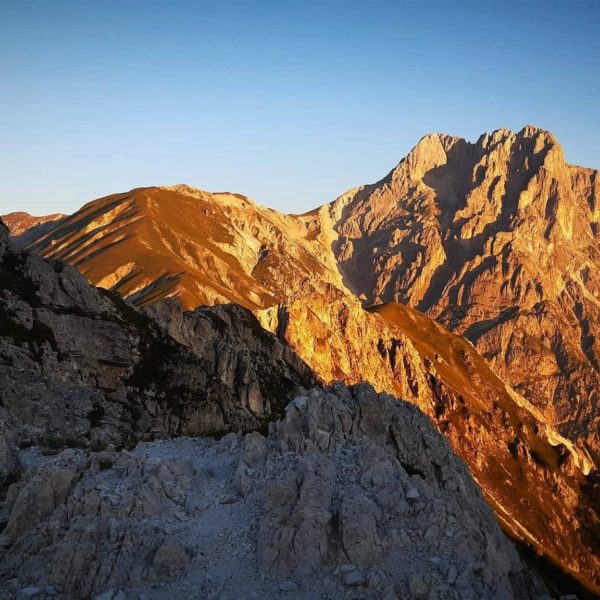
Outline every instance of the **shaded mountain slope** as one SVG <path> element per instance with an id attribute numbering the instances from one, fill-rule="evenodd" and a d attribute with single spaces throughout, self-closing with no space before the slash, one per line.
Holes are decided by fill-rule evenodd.
<path id="1" fill-rule="evenodd" d="M 417 408 L 364 385 L 349 389 L 339 383 L 327 391 L 316 387 L 287 406 L 283 420 L 270 426 L 268 439 L 256 433 L 225 436 L 219 443 L 212 439 L 139 442 L 163 437 L 261 428 L 282 412 L 289 399 L 315 381 L 312 372 L 290 349 L 261 327 L 251 312 L 233 304 L 185 312 L 172 300 L 139 311 L 113 293 L 90 286 L 80 274 L 60 261 L 43 259 L 11 246 L 6 228 L 0 222 L 0 515 L 0 587 L 7 599 L 28 597 L 73 599 L 144 597 L 161 599 L 198 594 L 210 598 L 253 588 L 269 599 L 286 592 L 298 598 L 326 589 L 330 597 L 379 597 L 399 594 L 419 597 L 432 591 L 459 589 L 462 597 L 549 598 L 544 586 L 526 567 L 502 532 L 463 463 Z"/>

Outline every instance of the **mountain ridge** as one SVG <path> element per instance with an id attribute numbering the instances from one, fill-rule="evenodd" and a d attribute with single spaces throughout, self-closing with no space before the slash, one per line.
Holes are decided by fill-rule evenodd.
<path id="1" fill-rule="evenodd" d="M 184 185 L 142 188 L 92 201 L 26 246 L 43 256 L 62 259 L 77 267 L 92 283 L 114 290 L 140 306 L 176 299 L 186 308 L 229 302 L 241 303 L 286 340 L 323 379 L 341 378 L 350 383 L 367 373 L 380 390 L 411 395 L 411 374 L 394 375 L 396 356 L 419 367 L 413 383 L 426 390 L 426 371 L 410 341 L 395 346 L 393 330 L 409 317 L 398 314 L 398 303 L 421 311 L 453 332 L 464 336 L 506 388 L 507 402 L 525 406 L 536 422 L 527 427 L 547 430 L 549 446 L 568 447 L 588 465 L 579 471 L 592 482 L 600 462 L 600 276 L 596 266 L 600 257 L 600 179 L 596 170 L 566 164 L 561 146 L 550 132 L 529 125 L 516 132 L 501 128 L 471 143 L 455 136 L 428 133 L 381 181 L 350 189 L 332 202 L 300 215 L 287 215 L 260 206 L 241 194 L 211 193 Z M 503 439 L 501 451 L 522 457 L 531 476 L 548 468 L 542 455 L 530 451 L 517 430 L 514 439 Z M 481 418 L 489 411 L 486 435 L 503 422 L 488 390 Z M 421 405 L 443 427 L 443 405 Z M 373 353 L 385 352 L 385 362 L 378 366 L 364 349 L 373 343 Z M 330 316 L 338 294 L 359 299 L 340 303 L 340 315 Z M 356 347 L 343 335 L 347 329 L 366 338 Z M 563 456 L 549 457 L 552 472 L 561 473 Z M 570 528 L 567 515 L 550 525 L 555 527 Z M 386 323 L 371 331 L 371 321 L 378 314 Z M 466 457 L 473 472 L 479 467 L 475 453 Z M 475 449 L 478 436 L 476 427 L 467 438 Z M 445 335 L 437 334 L 436 343 L 445 343 Z M 586 526 L 595 529 L 593 514 Z M 433 371 L 437 361 L 428 355 Z M 560 563 L 559 547 L 553 557 Z M 367 314 L 360 305 L 374 308 Z M 495 502 L 498 515 L 503 503 Z"/>
<path id="2" fill-rule="evenodd" d="M 137 257 L 136 262 L 115 255 L 117 248 L 97 246 L 90 252 L 88 240 L 74 240 L 68 224 L 40 236 L 29 246 L 44 256 L 55 256 L 77 265 L 93 284 L 115 289 L 139 305 L 177 296 L 185 308 L 234 300 L 256 312 L 295 294 L 323 290 L 321 282 L 358 295 L 367 305 L 390 301 L 402 302 L 421 310 L 474 341 L 499 372 L 569 434 L 580 438 L 587 428 L 592 451 L 596 452 L 600 443 L 595 426 L 590 427 L 567 416 L 578 412 L 569 399 L 600 386 L 597 322 L 600 284 L 592 264 L 600 255 L 597 239 L 600 226 L 600 181 L 595 170 L 565 164 L 561 147 L 550 132 L 528 124 L 517 133 L 501 128 L 472 142 L 444 134 L 428 134 L 379 182 L 349 190 L 332 202 L 300 215 L 287 215 L 258 205 L 241 194 L 211 193 L 184 185 L 141 188 L 88 203 L 76 215 L 101 202 L 132 197 L 149 189 L 159 194 L 177 194 L 231 210 L 216 215 L 233 242 L 224 244 L 218 230 L 201 233 L 214 244 L 197 253 L 181 244 L 181 235 L 156 253 L 156 231 L 133 233 L 133 241 L 119 239 L 119 214 L 97 225 L 96 237 L 108 236 L 123 249 L 122 255 Z M 534 320 L 533 329 L 541 329 L 535 343 L 545 350 L 541 379 L 530 378 L 530 364 L 511 369 L 498 349 L 516 341 L 505 339 L 516 326 L 521 333 L 527 320 Z M 526 189 L 538 180 L 548 198 L 571 185 L 587 205 L 553 199 L 542 217 L 529 215 L 533 190 Z M 562 323 L 564 353 L 544 341 L 558 334 L 549 321 L 562 319 L 561 311 L 580 324 Z M 573 241 L 573 218 L 578 224 L 578 240 L 592 239 L 590 246 L 572 257 L 562 246 Z M 539 292 L 538 263 L 551 260 L 549 276 Z M 263 222 L 259 236 L 238 226 L 254 222 L 258 213 Z M 198 212 L 184 217 L 198 229 L 206 220 Z M 148 217 L 172 229 L 168 218 L 161 214 Z M 541 402 L 532 390 L 537 381 L 543 389 Z M 586 219 L 576 215 L 587 208 L 590 227 L 585 232 Z M 154 253 L 150 266 L 142 264 L 145 252 Z M 416 197 L 405 194 L 412 184 L 419 191 Z M 451 169 L 445 179 L 436 172 Z M 559 181 L 566 172 L 573 181 Z M 198 261 L 206 263 L 206 268 L 196 269 Z M 510 277 L 503 273 L 509 260 Z M 70 226 L 81 227 L 81 218 Z M 558 397 L 558 411 L 551 398 Z M 193 238 L 188 229 L 183 238 Z M 488 285 L 491 276 L 497 284 Z"/>
<path id="3" fill-rule="evenodd" d="M 425 138 L 426 154 L 437 156 L 425 175 L 420 171 L 413 172 L 412 159 L 423 154 L 419 145 L 382 181 L 359 191 L 344 201 L 344 214 L 337 226 L 340 242 L 335 252 L 349 287 L 366 298 L 368 304 L 396 301 L 418 308 L 455 331 L 465 334 L 512 384 L 533 399 L 530 361 L 511 370 L 499 350 L 518 340 L 489 340 L 495 335 L 508 335 L 526 330 L 518 321 L 534 320 L 529 329 L 541 329 L 535 344 L 543 348 L 546 373 L 539 381 L 545 388 L 543 396 L 549 399 L 556 395 L 565 408 L 553 413 L 552 403 L 546 401 L 547 416 L 557 423 L 565 420 L 570 398 L 584 394 L 578 379 L 587 378 L 586 389 L 598 389 L 598 313 L 599 281 L 595 265 L 600 252 L 598 235 L 600 184 L 596 171 L 567 165 L 554 135 L 528 126 L 517 133 L 501 129 L 473 144 L 456 139 L 446 155 L 438 140 L 431 151 L 431 138 Z M 563 334 L 563 349 L 547 345 L 548 338 Z M 564 431 L 582 432 L 579 422 L 564 422 Z M 597 427 L 593 425 L 590 443 L 598 448 Z M 558 335 L 552 320 L 562 322 Z"/>
<path id="4" fill-rule="evenodd" d="M 325 290 L 328 285 L 356 294 L 367 305 L 397 301 L 419 309 L 472 341 L 500 375 L 538 407 L 566 435 L 582 441 L 592 453 L 600 453 L 600 415 L 596 404 L 582 412 L 579 398 L 600 393 L 600 278 L 594 266 L 600 258 L 600 179 L 597 171 L 565 164 L 562 149 L 551 132 L 529 125 L 516 132 L 501 128 L 472 142 L 444 134 L 428 134 L 379 182 L 349 190 L 332 202 L 300 215 L 287 215 L 258 205 L 241 194 L 207 192 L 183 185 L 143 188 L 93 201 L 71 216 L 55 221 L 54 229 L 27 241 L 33 251 L 74 264 L 93 284 L 115 290 L 140 306 L 176 296 L 185 308 L 234 301 L 254 311 L 273 306 L 293 295 Z M 526 347 L 538 348 L 539 364 L 528 357 Z"/>

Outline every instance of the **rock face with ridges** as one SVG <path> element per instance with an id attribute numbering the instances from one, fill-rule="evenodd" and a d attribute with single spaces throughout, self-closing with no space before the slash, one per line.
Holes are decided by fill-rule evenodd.
<path id="1" fill-rule="evenodd" d="M 500 376 L 542 411 L 546 421 L 558 427 L 563 434 L 595 451 L 600 451 L 598 395 L 600 391 L 600 275 L 597 267 L 600 257 L 600 178 L 597 171 L 566 164 L 561 147 L 551 133 L 529 126 L 517 133 L 501 129 L 474 142 L 437 134 L 425 137 L 383 181 L 352 191 L 328 207 L 339 237 L 335 247 L 336 257 L 350 287 L 370 304 L 400 302 L 418 308 L 472 341 Z"/>
<path id="2" fill-rule="evenodd" d="M 10 447 L 40 444 L 83 446 L 121 445 L 162 435 L 196 435 L 257 428 L 281 413 L 291 395 L 315 383 L 312 373 L 292 352 L 261 327 L 250 311 L 234 305 L 202 310 L 187 318 L 194 319 L 196 342 L 193 347 L 172 338 L 159 323 L 122 300 L 118 295 L 91 287 L 76 270 L 59 261 L 49 261 L 12 247 L 6 229 L 0 222 L 0 408 L 3 428 L 8 432 L 0 444 L 0 483 L 8 481 L 16 466 Z"/>
<path id="3" fill-rule="evenodd" d="M 543 412 L 544 418 L 572 440 L 599 454 L 600 334 L 600 276 L 596 267 L 600 259 L 600 178 L 597 171 L 566 164 L 561 147 L 551 133 L 529 126 L 516 133 L 502 129 L 482 136 L 474 143 L 442 134 L 429 134 L 380 182 L 351 190 L 334 202 L 304 215 L 286 215 L 258 206 L 241 194 L 212 194 L 185 186 L 137 189 L 91 202 L 73 215 L 55 222 L 52 231 L 25 231 L 20 238 L 39 254 L 64 260 L 77 267 L 94 285 L 116 290 L 137 304 L 145 305 L 174 296 L 186 308 L 234 301 L 256 311 L 272 306 L 300 292 L 324 292 L 330 284 L 346 292 L 346 285 L 369 305 L 396 301 L 418 308 L 473 342 L 499 375 Z M 16 221 L 15 234 L 27 225 Z"/>
<path id="4" fill-rule="evenodd" d="M 338 384 L 329 389 L 314 388 L 307 396 L 297 397 L 287 408 L 285 418 L 271 425 L 267 438 L 257 433 L 227 436 L 220 441 L 183 439 L 140 444 L 134 451 L 111 452 L 67 451 L 45 458 L 30 450 L 22 454 L 29 467 L 21 481 L 10 488 L 6 505 L 8 522 L 0 550 L 0 580 L 9 598 L 18 597 L 18 590 L 38 587 L 38 598 L 47 598 L 48 585 L 62 598 L 222 598 L 241 597 L 278 598 L 431 598 L 433 593 L 449 598 L 549 599 L 543 585 L 525 568 L 511 543 L 505 538 L 467 470 L 419 409 L 363 385 L 350 388 Z"/>
<path id="5" fill-rule="evenodd" d="M 306 227 L 302 219 L 259 206 L 243 195 L 223 193 L 213 194 L 184 185 L 180 186 L 141 188 L 93 201 L 74 214 L 64 219 L 49 233 L 38 236 L 29 246 L 32 251 L 49 258 L 61 259 L 76 267 L 93 285 L 114 290 L 138 305 L 145 305 L 174 296 L 187 309 L 200 305 L 234 302 L 252 309 L 269 306 L 301 289 L 320 290 L 325 283 L 342 285 L 326 232 L 317 238 Z"/>

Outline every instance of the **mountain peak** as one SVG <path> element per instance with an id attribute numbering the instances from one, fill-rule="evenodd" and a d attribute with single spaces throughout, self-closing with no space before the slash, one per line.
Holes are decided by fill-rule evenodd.
<path id="1" fill-rule="evenodd" d="M 159 186 L 155 189 L 162 191 L 169 192 L 192 197 L 204 200 L 216 200 L 230 204 L 234 204 L 238 202 L 255 204 L 255 202 L 247 196 L 239 193 L 227 191 L 210 192 L 206 190 L 185 184 L 177 184 L 175 185 Z"/>
<path id="2" fill-rule="evenodd" d="M 36 216 L 24 211 L 16 211 L 2 216 L 2 219 L 9 230 L 12 236 L 18 236 L 37 227 L 39 233 L 47 231 L 54 223 L 67 216 L 65 214 L 59 213 L 41 216 Z"/>
<path id="3" fill-rule="evenodd" d="M 415 180 L 421 179 L 427 172 L 435 168 L 446 164 L 447 160 L 447 152 L 460 138 L 441 133 L 430 133 L 421 138 L 417 144 L 399 165 L 405 165 L 411 178 Z"/>
<path id="4" fill-rule="evenodd" d="M 543 164 L 552 170 L 564 166 L 564 155 L 562 147 L 554 135 L 549 131 L 529 123 L 517 132 L 509 129 L 500 128 L 488 133 L 483 133 L 476 142 L 470 142 L 460 137 L 442 133 L 430 133 L 422 137 L 418 142 L 392 172 L 393 179 L 407 178 L 411 181 L 420 181 L 428 173 L 451 162 L 455 165 L 453 169 L 464 169 L 474 161 L 476 163 L 497 150 L 504 148 L 501 159 L 494 159 L 492 162 L 504 159 L 512 154 L 531 164 Z M 533 160 L 536 156 L 543 160 Z"/>
<path id="5" fill-rule="evenodd" d="M 541 136 L 552 140 L 557 143 L 558 143 L 556 138 L 553 133 L 546 129 L 537 126 L 532 124 L 527 124 L 516 134 L 523 137 L 534 137 Z"/>
<path id="6" fill-rule="evenodd" d="M 527 140 L 534 140 L 535 142 L 532 148 L 533 152 L 538 152 L 541 147 L 548 146 L 555 146 L 562 149 L 557 139 L 552 132 L 543 128 L 531 124 L 527 124 L 518 131 L 502 128 L 497 129 L 489 133 L 483 133 L 474 145 L 484 148 L 488 148 L 495 145 L 505 143 L 513 144 L 519 142 L 523 142 Z"/>
<path id="7" fill-rule="evenodd" d="M 187 184 L 181 183 L 180 184 L 170 185 L 165 185 L 157 186 L 156 189 L 164 191 L 173 192 L 188 195 L 197 196 L 209 193 L 205 190 Z"/>

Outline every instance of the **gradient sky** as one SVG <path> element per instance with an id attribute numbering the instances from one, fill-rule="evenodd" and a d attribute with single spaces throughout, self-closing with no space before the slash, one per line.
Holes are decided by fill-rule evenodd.
<path id="1" fill-rule="evenodd" d="M 303 212 L 331 200 L 351 186 L 379 180 L 428 132 L 441 131 L 475 140 L 480 133 L 502 127 L 518 129 L 528 122 L 552 130 L 564 146 L 568 162 L 600 168 L 600 1 L 419 1 L 231 1 L 0 0 L 0 213 L 23 209 L 36 214 L 72 211 L 94 198 L 140 186 L 185 183 L 213 191 L 229 190 L 247 194 L 259 202 L 287 212 Z"/>

